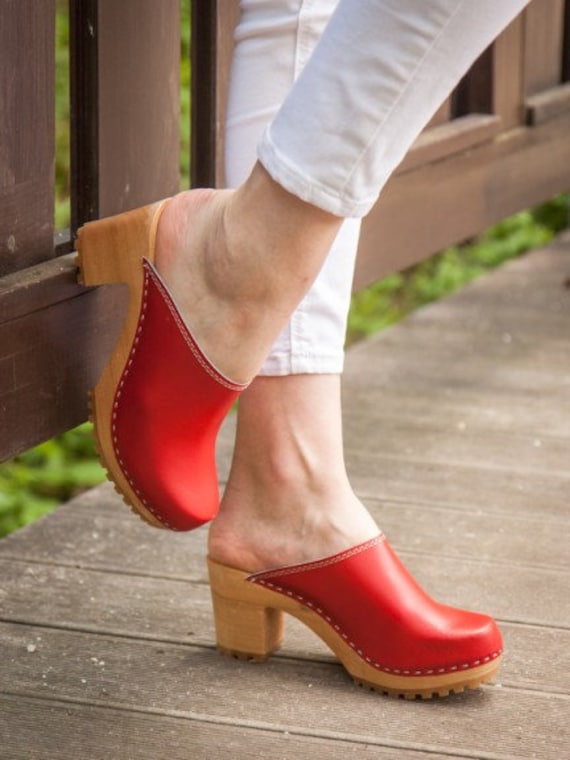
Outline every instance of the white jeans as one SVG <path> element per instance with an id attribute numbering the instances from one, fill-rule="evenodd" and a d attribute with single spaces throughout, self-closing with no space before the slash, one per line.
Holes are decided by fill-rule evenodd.
<path id="1" fill-rule="evenodd" d="M 277 182 L 298 197 L 346 219 L 320 274 L 277 340 L 260 374 L 341 373 L 345 330 L 359 230 L 359 219 L 371 209 L 383 186 L 420 132 L 479 54 L 527 4 L 526 0 L 242 0 L 231 74 L 226 133 L 226 173 L 231 187 L 243 183 L 257 157 Z"/>

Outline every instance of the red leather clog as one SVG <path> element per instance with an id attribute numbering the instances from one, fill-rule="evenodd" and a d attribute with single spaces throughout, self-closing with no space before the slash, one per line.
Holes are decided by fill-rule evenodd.
<path id="1" fill-rule="evenodd" d="M 93 417 L 100 455 L 109 475 L 125 499 L 143 519 L 155 526 L 177 530 L 189 530 L 212 519 L 218 511 L 219 499 L 215 457 L 215 439 L 222 421 L 238 395 L 245 387 L 226 378 L 208 361 L 191 335 L 153 264 L 156 230 L 164 202 L 84 225 L 79 232 L 77 249 L 83 284 L 88 286 L 123 281 L 129 285 L 129 307 L 123 330 L 116 347 L 92 395 Z"/>
<path id="2" fill-rule="evenodd" d="M 239 657 L 264 659 L 279 647 L 282 634 L 282 611 L 295 616 L 319 635 L 336 655 L 356 682 L 390 694 L 427 698 L 476 687 L 490 680 L 498 670 L 502 651 L 502 637 L 494 621 L 487 616 L 446 606 L 436 602 L 424 592 L 398 559 L 383 535 L 349 550 L 322 560 L 249 575 L 209 559 L 210 578 L 219 650 Z"/>

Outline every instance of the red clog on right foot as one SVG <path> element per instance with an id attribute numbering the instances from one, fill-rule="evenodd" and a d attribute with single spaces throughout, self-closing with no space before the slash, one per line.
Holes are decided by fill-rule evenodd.
<path id="1" fill-rule="evenodd" d="M 440 696 L 478 686 L 492 679 L 498 669 L 503 647 L 501 635 L 493 619 L 487 616 L 438 604 L 425 593 L 398 559 L 383 535 L 346 551 L 318 561 L 283 567 L 251 575 L 208 559 L 218 648 L 237 657 L 263 660 L 279 647 L 282 634 L 282 611 L 295 616 L 322 638 L 356 682 L 383 692 L 410 698 Z"/>
<path id="2" fill-rule="evenodd" d="M 219 498 L 215 456 L 215 441 L 221 423 L 237 397 L 248 386 L 231 381 L 214 367 L 197 345 L 153 264 L 156 232 L 164 202 L 87 224 L 78 232 L 78 260 L 83 284 L 87 286 L 118 282 L 129 285 L 129 308 L 121 336 L 92 394 L 93 418 L 100 456 L 111 478 L 127 503 L 146 521 L 155 526 L 180 531 L 190 530 L 212 519 L 218 511 Z"/>

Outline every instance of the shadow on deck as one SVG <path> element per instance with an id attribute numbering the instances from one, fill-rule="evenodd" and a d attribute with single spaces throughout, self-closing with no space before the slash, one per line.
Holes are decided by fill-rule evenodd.
<path id="1" fill-rule="evenodd" d="M 346 450 L 352 481 L 407 564 L 432 594 L 451 603 L 491 612 L 501 623 L 507 651 L 498 683 L 478 691 L 432 702 L 405 702 L 358 690 L 319 642 L 292 620 L 281 653 L 262 666 L 225 659 L 216 654 L 204 560 L 205 531 L 180 536 L 153 530 L 130 516 L 106 484 L 0 543 L 0 686 L 1 758 L 8 760 L 137 759 L 356 758 L 561 758 L 567 755 L 570 682 L 569 537 L 570 445 L 570 234 L 549 247 L 512 262 L 452 297 L 424 309 L 349 353 L 345 378 Z M 232 433 L 230 421 L 220 441 L 221 472 L 227 471 Z"/>

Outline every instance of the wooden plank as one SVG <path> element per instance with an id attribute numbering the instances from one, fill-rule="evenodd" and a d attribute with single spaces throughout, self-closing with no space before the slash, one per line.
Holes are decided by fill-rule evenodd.
<path id="1" fill-rule="evenodd" d="M 570 446 L 568 438 L 558 438 L 543 436 L 539 439 L 532 436 L 518 437 L 485 432 L 473 433 L 462 430 L 431 430 L 411 425 L 398 429 L 397 423 L 393 428 L 386 427 L 383 432 L 390 443 L 387 452 L 390 460 L 400 462 L 420 462 L 424 464 L 439 465 L 447 464 L 456 467 L 465 467 L 479 470 L 481 478 L 490 470 L 509 472 L 514 481 L 524 479 L 530 475 L 546 475 L 568 481 L 568 454 Z M 367 420 L 362 416 L 347 430 L 346 443 L 347 458 L 352 461 L 355 457 L 367 459 L 370 446 L 363 443 L 363 436 L 370 436 L 378 427 L 374 420 Z"/>
<path id="2" fill-rule="evenodd" d="M 99 79 L 98 84 L 99 111 L 99 214 L 106 217 L 177 193 L 179 186 L 179 169 L 180 9 L 178 0 L 162 0 L 159 4 L 153 0 L 98 0 L 99 45 L 98 50 Z"/>
<path id="3" fill-rule="evenodd" d="M 56 519 L 45 520 L 9 537 L 0 544 L 0 558 L 9 559 L 172 579 L 203 580 L 203 563 L 206 552 L 206 529 L 184 536 L 150 530 L 131 516 L 109 486 L 105 485 L 58 511 Z M 450 556 L 542 567 L 568 569 L 567 549 L 570 527 L 564 514 L 509 514 L 507 505 L 501 504 L 496 512 L 489 503 L 476 505 L 467 499 L 453 507 L 402 501 L 397 502 L 368 497 L 365 503 L 397 550 L 436 555 L 443 550 Z M 527 541 L 531 532 L 535 540 Z"/>
<path id="4" fill-rule="evenodd" d="M 47 0 L 39 4 L 33 0 L 19 0 L 15 2 L 3 2 L 0 30 L 0 133 L 2 137 L 2 148 L 0 152 L 0 276 L 49 258 L 53 255 L 54 114 L 55 70 L 55 1 Z"/>
<path id="5" fill-rule="evenodd" d="M 539 751 L 542 758 L 561 758 L 568 739 L 568 729 L 562 726 L 567 708 L 566 695 L 504 687 L 469 693 L 437 703 L 436 711 L 431 703 L 408 703 L 371 694 L 367 697 L 352 684 L 338 665 L 276 657 L 262 666 L 239 662 L 199 647 L 174 647 L 160 642 L 138 642 L 105 637 L 19 628 L 16 633 L 2 638 L 6 659 L 5 673 L 10 695 L 28 697 L 37 692 L 43 697 L 75 703 L 90 704 L 184 718 L 314 736 L 396 748 L 422 749 L 454 755 L 513 759 L 521 745 L 529 756 Z M 541 720 L 529 720 L 537 711 L 541 714 Z M 528 716 L 522 728 L 520 715 Z M 457 710 L 461 710 L 462 719 L 457 721 Z"/>
<path id="6" fill-rule="evenodd" d="M 108 287 L 85 292 L 82 296 L 57 303 L 0 325 L 0 343 L 3 355 L 10 357 L 15 378 L 13 387 L 0 397 L 1 419 L 0 460 L 5 459 L 35 444 L 82 422 L 87 416 L 87 389 L 93 387 L 119 331 L 125 305 L 123 288 Z"/>
<path id="7" fill-rule="evenodd" d="M 566 572 L 570 569 L 567 548 L 570 537 L 570 526 L 561 515 L 558 521 L 535 515 L 533 519 L 495 514 L 488 504 L 486 510 L 470 510 L 467 505 L 459 505 L 454 509 L 436 508 L 418 504 L 392 503 L 381 500 L 368 500 L 367 505 L 397 551 L 409 551 L 436 556 L 444 550 L 446 557 L 479 559 L 486 562 L 516 564 L 556 569 Z M 533 535 L 533 540 L 529 541 L 528 536 Z"/>
<path id="8" fill-rule="evenodd" d="M 413 346 L 391 345 L 388 341 L 384 344 L 385 356 L 379 355 L 375 364 L 378 384 L 391 386 L 401 381 L 405 388 L 435 388 L 452 394 L 455 390 L 475 392 L 479 390 L 501 396 L 508 404 L 508 394 L 514 392 L 531 402 L 545 392 L 551 392 L 563 407 L 568 399 L 568 379 L 564 373 L 563 352 L 558 367 L 553 363 L 552 368 L 533 367 L 523 358 L 519 363 L 511 356 L 508 361 L 499 361 L 494 356 L 465 356 L 460 363 L 453 361 L 453 346 L 460 344 L 460 332 L 454 341 L 447 336 L 448 352 L 442 350 L 426 355 L 421 371 L 417 363 L 417 353 L 420 340 Z M 353 366 L 355 374 L 359 367 L 362 371 L 365 364 L 364 358 L 359 355 Z M 442 372 L 442 362 L 445 362 L 446 372 Z"/>
<path id="9" fill-rule="evenodd" d="M 424 457 L 405 459 L 391 456 L 387 440 L 386 450 L 378 453 L 352 453 L 348 459 L 348 469 L 351 481 L 357 493 L 364 499 L 392 500 L 402 503 L 409 503 L 488 511 L 512 514 L 516 509 L 525 515 L 536 514 L 537 504 L 547 519 L 556 519 L 568 512 L 568 477 L 553 477 L 548 473 L 514 473 L 507 469 L 501 470 L 491 467 L 473 466 L 439 460 L 426 461 Z"/>
<path id="10" fill-rule="evenodd" d="M 398 271 L 454 242 L 467 238 L 518 209 L 529 207 L 568 188 L 570 161 L 570 113 L 536 127 L 516 130 L 490 143 L 484 143 L 467 151 L 392 177 L 377 203 L 363 223 L 354 288 L 361 287 L 393 271 Z"/>
<path id="11" fill-rule="evenodd" d="M 570 83 L 566 83 L 538 93 L 527 98 L 525 104 L 527 115 L 527 123 L 534 125 L 540 124 L 547 120 L 558 116 L 570 109 Z"/>
<path id="12" fill-rule="evenodd" d="M 400 384 L 385 384 L 379 389 L 372 384 L 370 388 L 359 386 L 355 399 L 349 399 L 353 395 L 347 385 L 344 394 L 347 406 L 346 417 L 370 415 L 376 420 L 379 430 L 384 430 L 385 426 L 391 429 L 401 424 L 407 427 L 414 425 L 424 430 L 434 429 L 478 433 L 512 433 L 518 436 L 530 436 L 540 439 L 541 435 L 560 437 L 568 437 L 568 420 L 560 414 L 559 403 L 553 403 L 547 394 L 534 395 L 531 401 L 526 393 L 521 396 L 501 390 L 497 393 L 474 389 L 455 388 L 452 393 L 445 387 L 422 388 L 418 383 L 405 388 Z"/>
<path id="13" fill-rule="evenodd" d="M 153 639 L 114 638 L 111 634 L 97 634 L 38 626 L 28 626 L 23 623 L 0 622 L 0 637 L 5 653 L 12 652 L 11 668 L 18 671 L 19 691 L 35 694 L 49 688 L 42 683 L 39 690 L 31 683 L 23 683 L 24 674 L 35 673 L 49 674 L 53 648 L 66 649 L 61 642 L 69 642 L 69 647 L 78 650 L 82 640 L 93 640 L 94 644 L 89 651 L 89 656 L 82 660 L 92 673 L 107 665 L 107 678 L 115 679 L 118 674 L 110 672 L 107 650 L 116 641 L 120 641 L 125 649 L 133 651 L 135 658 L 145 658 L 145 653 L 152 653 L 149 668 L 153 658 L 160 657 L 155 670 L 165 668 L 164 656 L 171 660 L 190 655 L 200 657 L 200 649 L 212 652 L 213 630 L 205 603 L 204 612 L 201 604 L 192 614 L 193 642 L 164 641 L 159 634 Z M 570 632 L 566 629 L 506 622 L 500 625 L 504 639 L 505 647 L 504 663 L 501 669 L 499 683 L 512 689 L 525 689 L 567 695 L 570 642 Z M 300 622 L 287 616 L 284 641 L 281 649 L 273 657 L 297 660 L 300 669 L 306 661 L 336 665 L 337 661 L 325 644 Z M 2 670 L 3 677 L 0 683 L 0 692 L 7 691 L 8 673 Z M 57 697 L 58 681 L 50 683 L 50 697 Z M 36 653 L 41 645 L 40 657 L 32 658 L 27 655 Z M 36 649 L 32 652 L 27 652 L 30 644 Z M 90 658 L 96 654 L 96 663 Z M 204 592 L 200 588 L 198 597 Z"/>
<path id="14" fill-rule="evenodd" d="M 23 271 L 0 278 L 0 324 L 22 317 L 40 309 L 48 307 L 59 302 L 74 298 L 84 293 L 85 289 L 77 284 L 77 268 L 75 262 L 75 254 L 69 254 L 31 267 Z"/>
<path id="15" fill-rule="evenodd" d="M 0 695 L 0 709 L 4 717 L 3 744 L 12 760 L 75 760 L 80 756 L 91 760 L 107 760 L 111 757 L 120 757 L 126 760 L 158 760 L 167 752 L 168 760 L 211 760 L 214 747 L 216 760 L 257 760 L 261 758 L 294 758 L 298 760 L 344 760 L 348 758 L 384 758 L 392 760 L 425 760 L 425 753 L 398 747 L 384 747 L 377 743 L 352 741 L 347 738 L 322 738 L 312 735 L 302 735 L 269 727 L 261 728 L 250 725 L 201 719 L 197 716 L 169 716 L 101 706 L 88 706 L 76 703 Z M 430 760 L 449 760 L 450 754 L 429 753 Z"/>
<path id="16" fill-rule="evenodd" d="M 420 165 L 435 161 L 442 158 L 446 158 L 455 153 L 459 153 L 490 139 L 497 134 L 500 124 L 499 118 L 493 115 L 471 114 L 451 120 L 422 132 L 398 168 L 397 172 L 402 173 L 410 170 Z"/>
<path id="17" fill-rule="evenodd" d="M 92 489 L 68 504 L 60 507 L 52 518 L 38 521 L 0 541 L 0 557 L 19 559 L 71 567 L 100 570 L 189 581 L 204 581 L 204 558 L 206 554 L 207 527 L 186 534 L 173 533 L 152 528 L 132 514 L 117 495 L 109 482 Z"/>
<path id="18" fill-rule="evenodd" d="M 494 70 L 493 85 L 493 107 L 492 112 L 500 117 L 503 130 L 507 130 L 523 123 L 524 115 L 522 106 L 524 82 L 524 36 L 525 24 L 523 12 L 500 34 L 493 46 L 493 66 Z"/>
<path id="19" fill-rule="evenodd" d="M 37 626 L 28 627 L 25 623 L 0 622 L 0 637 L 6 657 L 12 650 L 11 667 L 19 672 L 19 682 L 29 694 L 37 693 L 32 684 L 21 682 L 23 675 L 31 668 L 42 673 L 48 672 L 53 646 L 62 649 L 62 640 L 75 648 L 79 646 L 73 639 L 93 639 L 100 644 L 91 647 L 89 657 L 83 659 L 92 672 L 98 670 L 91 666 L 91 652 L 97 653 L 96 661 L 108 664 L 107 648 L 115 641 L 122 641 L 123 648 L 132 649 L 135 657 L 145 658 L 145 651 L 160 655 L 161 662 L 156 669 L 164 667 L 164 654 L 170 659 L 190 654 L 199 658 L 199 649 L 204 647 L 209 654 L 214 641 L 209 602 L 204 586 L 191 589 L 199 603 L 192 610 L 192 641 L 165 641 L 159 627 L 153 624 L 154 636 L 147 638 L 115 638 L 109 633 L 97 634 L 75 630 Z M 567 629 L 509 622 L 501 622 L 501 629 L 505 643 L 505 659 L 500 676 L 500 684 L 515 689 L 528 689 L 552 693 L 568 693 L 568 660 L 570 648 L 570 633 Z M 336 659 L 325 644 L 307 628 L 292 618 L 287 617 L 283 647 L 274 657 L 327 664 L 336 663 Z M 28 657 L 29 644 L 48 648 L 38 660 Z M 51 684 L 52 690 L 51 696 L 56 696 L 57 682 Z M 112 672 L 109 678 L 115 678 L 117 674 Z M 40 692 L 48 688 L 42 684 Z"/>
<path id="20" fill-rule="evenodd" d="M 7 621 L 32 623 L 36 625 L 61 626 L 149 638 L 156 636 L 165 640 L 187 640 L 188 629 L 179 611 L 191 608 L 193 616 L 200 604 L 210 605 L 206 592 L 198 602 L 198 589 L 187 581 L 129 575 L 129 597 L 133 604 L 128 613 L 124 606 L 125 577 L 99 571 L 21 562 L 14 560 L 1 560 L 0 575 L 3 580 L 2 618 Z M 415 553 L 406 549 L 399 553 L 426 590 L 449 603 L 475 609 L 485 609 L 500 619 L 534 624 L 563 627 L 570 625 L 570 611 L 562 605 L 570 573 L 547 568 L 465 558 L 459 564 L 456 557 Z M 53 588 L 51 595 L 42 594 L 30 608 L 30 599 L 35 598 L 33 588 Z"/>
<path id="21" fill-rule="evenodd" d="M 206 4 L 193 0 L 192 9 L 193 22 L 192 31 L 192 102 L 194 106 L 192 110 L 192 185 L 200 187 L 207 186 L 225 187 L 224 148 L 225 117 L 233 46 L 233 35 L 240 13 L 239 2 L 214 2 Z"/>
<path id="22" fill-rule="evenodd" d="M 527 8 L 524 14 L 524 86 L 526 95 L 534 95 L 542 90 L 550 88 L 560 83 L 561 79 L 562 53 L 563 45 L 565 0 L 534 0 Z"/>

